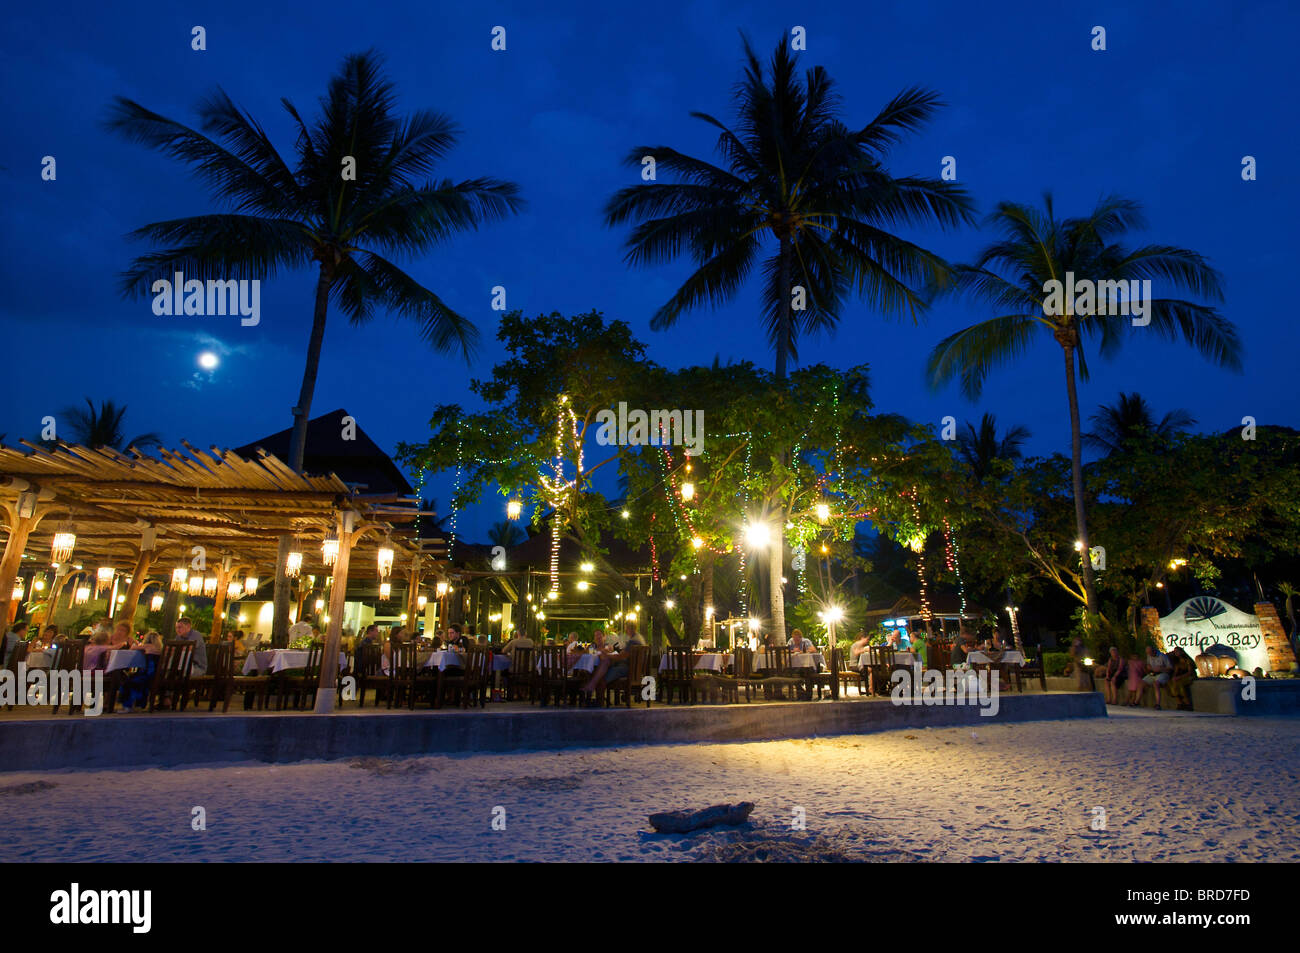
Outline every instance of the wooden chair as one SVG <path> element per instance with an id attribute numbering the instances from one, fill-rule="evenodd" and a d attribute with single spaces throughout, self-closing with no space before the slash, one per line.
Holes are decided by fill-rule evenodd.
<path id="1" fill-rule="evenodd" d="M 469 707 L 472 700 L 476 700 L 480 708 L 484 708 L 491 691 L 492 675 L 492 652 L 487 646 L 477 645 L 471 647 L 468 652 L 464 672 L 464 683 L 461 694 L 462 707 Z"/>
<path id="2" fill-rule="evenodd" d="M 235 660 L 232 666 L 232 680 L 231 693 L 242 693 L 244 701 L 243 708 L 249 710 L 254 707 L 264 710 L 268 700 L 273 679 L 270 675 L 259 672 L 251 675 L 233 675 L 237 667 L 241 670 L 247 659 L 247 654 L 244 661 Z"/>
<path id="3" fill-rule="evenodd" d="M 388 683 L 388 705 L 390 709 L 404 701 L 410 710 L 414 710 L 417 691 L 417 681 L 419 674 L 418 646 L 413 642 L 391 642 Z"/>
<path id="4" fill-rule="evenodd" d="M 832 699 L 838 700 L 840 696 L 843 664 L 843 650 L 837 647 L 831 650 L 831 657 L 828 671 L 816 673 L 812 676 L 812 685 L 817 690 L 818 698 L 822 697 L 823 691 L 828 691 Z M 847 695 L 847 685 L 844 691 Z"/>
<path id="5" fill-rule="evenodd" d="M 888 695 L 891 689 L 890 678 L 895 665 L 894 650 L 891 646 L 871 646 L 866 650 L 870 653 L 869 672 L 870 692 L 875 695 Z"/>
<path id="6" fill-rule="evenodd" d="M 465 651 L 464 664 L 461 666 L 438 671 L 434 695 L 433 707 L 441 708 L 447 692 L 455 692 L 460 707 L 468 707 L 468 701 L 472 693 L 481 686 L 486 687 L 488 680 L 483 671 L 488 664 L 488 649 L 473 642 Z"/>
<path id="7" fill-rule="evenodd" d="M 577 682 L 571 676 L 566 664 L 566 654 L 564 646 L 547 644 L 538 651 L 538 669 L 535 694 L 544 708 L 548 700 L 554 693 L 558 705 L 570 695 L 577 695 Z"/>
<path id="8" fill-rule="evenodd" d="M 794 672 L 791 666 L 792 651 L 789 645 L 766 648 L 764 655 L 763 669 L 754 677 L 764 686 L 766 698 L 783 697 L 786 689 L 790 689 L 792 700 L 797 698 L 797 691 L 805 682 L 804 677 Z"/>
<path id="9" fill-rule="evenodd" d="M 1021 666 L 1015 666 L 1012 670 L 1018 691 L 1023 691 L 1023 681 L 1028 678 L 1035 678 L 1039 680 L 1041 691 L 1046 692 L 1045 674 L 1043 660 L 1043 651 L 1041 646 L 1025 648 L 1025 664 Z"/>
<path id="10" fill-rule="evenodd" d="M 282 674 L 279 681 L 278 690 L 277 710 L 283 710 L 285 698 L 292 696 L 294 707 L 301 711 L 308 697 L 314 701 L 316 691 L 319 686 L 320 674 L 324 645 L 323 641 L 314 640 L 309 644 L 307 661 L 300 672 L 286 673 Z"/>
<path id="11" fill-rule="evenodd" d="M 612 694 L 616 705 L 621 693 L 626 707 L 631 708 L 634 695 L 639 696 L 644 678 L 648 673 L 650 651 L 648 646 L 635 645 L 628 647 L 628 670 L 625 677 L 606 683 L 606 695 Z M 651 699 L 647 696 L 645 700 L 647 709 L 651 704 Z"/>
<path id="12" fill-rule="evenodd" d="M 841 651 L 841 668 L 840 679 L 844 695 L 848 698 L 848 688 L 851 684 L 857 686 L 859 697 L 866 695 L 869 687 L 869 672 L 864 666 L 869 663 L 870 656 L 866 651 L 862 652 L 857 660 L 852 659 L 851 654 Z"/>
<path id="13" fill-rule="evenodd" d="M 377 708 L 382 694 L 387 694 L 389 687 L 389 677 L 382 672 L 382 647 L 376 643 L 366 642 L 359 644 L 355 652 L 352 673 L 356 680 L 358 697 L 358 707 L 364 707 L 365 692 L 372 685 L 375 689 L 375 704 Z"/>
<path id="14" fill-rule="evenodd" d="M 183 711 L 187 700 L 189 679 L 195 645 L 193 641 L 186 639 L 164 640 L 152 683 L 149 688 L 149 712 L 155 711 L 161 698 L 169 693 L 173 701 L 173 708 Z"/>
<path id="15" fill-rule="evenodd" d="M 531 702 L 537 677 L 535 669 L 535 649 L 531 647 L 517 647 L 512 650 L 510 667 L 504 674 L 505 689 L 507 701 L 525 697 Z"/>
<path id="16" fill-rule="evenodd" d="M 935 638 L 928 644 L 926 669 L 934 669 L 942 674 L 950 668 L 950 658 L 953 645 L 952 640 L 941 638 Z"/>
<path id="17" fill-rule="evenodd" d="M 214 711 L 218 701 L 223 702 L 223 713 L 228 711 L 231 697 L 234 692 L 234 646 L 230 641 L 207 646 L 207 670 L 204 675 L 191 677 L 186 688 L 186 692 L 192 692 L 196 708 L 201 697 L 209 701 L 209 712 Z"/>
<path id="18" fill-rule="evenodd" d="M 659 694 L 665 704 L 671 704 L 674 691 L 680 700 L 695 704 L 697 696 L 697 691 L 706 686 L 704 681 L 695 670 L 695 657 L 692 649 L 681 647 L 667 647 L 664 653 L 667 663 L 658 673 Z"/>
<path id="19" fill-rule="evenodd" d="M 25 705 L 27 686 L 18 680 L 18 665 L 26 661 L 30 648 L 30 643 L 26 641 L 19 641 L 15 647 L 11 657 L 2 669 L 10 673 L 14 690 L 15 703 L 8 703 L 4 707 L 12 709 L 19 700 Z"/>
<path id="20" fill-rule="evenodd" d="M 78 681 L 80 681 L 87 641 L 83 639 L 69 639 L 58 644 L 48 675 L 48 684 L 53 704 L 51 714 L 57 713 L 63 699 L 59 697 L 62 693 L 56 686 L 60 687 L 66 680 L 70 681 L 72 673 L 78 673 Z M 68 714 L 72 714 L 74 710 L 82 707 L 83 699 L 71 694 L 67 700 Z"/>

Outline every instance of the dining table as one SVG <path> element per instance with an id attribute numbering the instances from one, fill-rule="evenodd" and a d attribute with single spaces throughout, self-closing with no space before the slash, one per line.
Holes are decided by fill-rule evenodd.
<path id="1" fill-rule="evenodd" d="M 806 653 L 790 653 L 790 667 L 796 669 L 820 669 L 825 667 L 825 659 L 822 653 L 818 652 Z M 757 672 L 769 667 L 766 663 L 766 654 L 760 651 L 753 657 L 753 667 Z"/>
<path id="2" fill-rule="evenodd" d="M 714 652 L 696 653 L 694 670 L 721 673 L 725 672 L 732 662 L 733 656 L 727 653 Z M 658 670 L 662 672 L 668 669 L 670 661 L 670 657 L 667 653 L 661 657 Z"/>
<path id="3" fill-rule="evenodd" d="M 305 649 L 295 649 L 279 648 L 275 649 L 250 651 L 245 658 L 242 669 L 244 675 L 259 675 L 276 674 L 295 669 L 303 669 L 309 660 L 310 651 Z M 347 655 L 343 652 L 339 652 L 339 668 L 347 667 Z"/>
<path id="4" fill-rule="evenodd" d="M 1024 665 L 1026 660 L 1021 652 L 1014 650 L 1008 650 L 990 655 L 982 651 L 976 650 L 967 654 L 967 661 L 973 664 L 998 664 L 1002 665 L 1009 664 Z"/>

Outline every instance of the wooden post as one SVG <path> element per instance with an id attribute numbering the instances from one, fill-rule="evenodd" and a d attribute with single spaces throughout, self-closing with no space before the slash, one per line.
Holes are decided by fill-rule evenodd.
<path id="1" fill-rule="evenodd" d="M 406 624 L 413 638 L 417 631 L 417 617 L 418 611 L 417 600 L 419 588 L 421 556 L 417 555 L 412 558 L 412 563 L 408 573 L 408 588 L 406 609 L 407 619 Z"/>
<path id="2" fill-rule="evenodd" d="M 224 615 L 228 584 L 231 573 L 226 564 L 228 557 L 221 567 L 217 569 L 217 590 L 214 598 L 212 630 L 209 636 L 210 641 L 220 642 L 224 621 Z"/>
<path id="3" fill-rule="evenodd" d="M 343 618 L 345 613 L 346 593 L 351 549 L 364 530 L 352 530 L 356 512 L 348 510 L 339 514 L 337 533 L 339 541 L 339 551 L 333 567 L 331 594 L 329 606 L 329 618 L 321 664 L 314 709 L 315 713 L 330 713 L 335 710 L 338 664 Z"/>
<path id="4" fill-rule="evenodd" d="M 154 549 L 142 549 L 132 571 L 132 580 L 127 590 L 125 599 L 120 610 L 114 615 L 114 621 L 125 621 L 134 628 L 134 617 L 141 593 L 146 583 L 146 576 L 156 555 Z"/>
<path id="5" fill-rule="evenodd" d="M 278 648 L 288 647 L 289 612 L 291 595 L 291 582 L 286 572 L 286 565 L 292 542 L 292 534 L 281 534 L 278 540 L 277 553 L 274 573 L 273 596 L 272 646 Z"/>
<path id="6" fill-rule="evenodd" d="M 5 509 L 9 517 L 9 533 L 0 562 L 0 619 L 8 619 L 11 610 L 12 592 L 22 557 L 29 535 L 39 522 L 43 514 L 36 514 L 26 517 L 20 517 L 12 507 L 6 504 Z"/>

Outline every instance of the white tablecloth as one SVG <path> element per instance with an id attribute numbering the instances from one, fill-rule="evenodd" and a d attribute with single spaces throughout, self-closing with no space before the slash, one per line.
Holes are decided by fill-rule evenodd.
<path id="1" fill-rule="evenodd" d="M 916 653 L 908 651 L 896 651 L 894 655 L 894 660 L 895 664 L 911 666 L 918 661 Z M 870 665 L 870 653 L 864 651 L 851 666 L 861 669 Z"/>
<path id="2" fill-rule="evenodd" d="M 141 650 L 129 650 L 119 649 L 111 652 L 105 667 L 105 673 L 129 669 L 142 669 L 146 667 L 146 653 Z"/>
<path id="3" fill-rule="evenodd" d="M 820 668 L 825 666 L 825 659 L 821 653 L 792 653 L 790 657 L 790 667 L 795 668 Z M 766 667 L 765 653 L 757 653 L 753 660 L 753 666 L 755 670 L 761 670 Z"/>
<path id="4" fill-rule="evenodd" d="M 1001 657 L 996 661 L 981 651 L 973 651 L 968 654 L 967 661 L 973 664 L 1025 664 L 1025 658 L 1020 652 L 1013 650 L 1002 652 Z"/>
<path id="5" fill-rule="evenodd" d="M 443 649 L 431 653 L 429 657 L 422 664 L 422 668 L 444 671 L 449 667 L 456 667 L 463 668 L 465 664 L 465 656 L 453 650 Z"/>
<path id="6" fill-rule="evenodd" d="M 39 652 L 29 652 L 26 661 L 27 669 L 47 669 L 52 665 L 53 659 L 53 653 L 48 651 L 41 651 Z"/>
<path id="7" fill-rule="evenodd" d="M 244 662 L 242 670 L 243 675 L 262 674 L 277 674 L 290 669 L 299 669 L 306 666 L 309 656 L 309 650 L 279 649 L 249 652 Z M 346 653 L 339 652 L 339 668 L 347 666 Z"/>
<path id="8" fill-rule="evenodd" d="M 584 653 L 577 656 L 570 667 L 570 671 L 592 673 L 595 668 L 600 657 L 598 654 Z M 542 668 L 540 658 L 536 667 L 537 672 L 541 674 Z"/>
<path id="9" fill-rule="evenodd" d="M 732 661 L 732 655 L 719 653 L 709 653 L 697 656 L 694 669 L 698 671 L 724 672 Z M 666 653 L 661 659 L 659 666 L 660 673 L 668 669 L 670 659 Z"/>

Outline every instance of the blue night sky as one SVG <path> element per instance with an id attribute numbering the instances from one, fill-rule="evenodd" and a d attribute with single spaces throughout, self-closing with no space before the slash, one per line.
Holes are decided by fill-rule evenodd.
<path id="1" fill-rule="evenodd" d="M 688 272 L 689 262 L 634 272 L 622 263 L 624 233 L 604 229 L 599 211 L 613 191 L 638 178 L 619 161 L 634 144 L 664 144 L 711 159 L 714 134 L 687 114 L 696 109 L 730 120 L 730 89 L 740 73 L 742 31 L 764 55 L 797 23 L 808 30 L 803 66 L 824 65 L 839 84 L 848 125 L 863 125 L 894 93 L 914 83 L 937 90 L 949 104 L 935 122 L 893 152 L 894 173 L 938 175 L 941 156 L 952 155 L 983 216 L 1000 199 L 1034 202 L 1050 188 L 1063 215 L 1083 214 L 1106 192 L 1142 201 L 1152 228 L 1134 238 L 1199 250 L 1226 276 L 1225 306 L 1244 338 L 1246 374 L 1217 371 L 1188 349 L 1133 334 L 1116 360 L 1092 362 L 1094 378 L 1081 391 L 1084 417 L 1125 390 L 1139 390 L 1159 412 L 1186 407 L 1208 431 L 1239 425 L 1242 416 L 1294 426 L 1294 321 L 1286 291 L 1297 208 L 1293 56 L 1300 14 L 1292 3 L 903 3 L 780 4 L 758 0 L 668 4 L 550 3 L 317 3 L 309 6 L 224 0 L 220 3 L 68 3 L 7 8 L 0 36 L 0 120 L 7 131 L 0 166 L 0 309 L 9 359 L 0 383 L 0 433 L 33 437 L 43 417 L 87 396 L 127 403 L 127 429 L 160 431 L 166 443 L 235 446 L 290 425 L 310 324 L 314 275 L 306 271 L 263 282 L 261 326 L 241 329 L 237 318 L 154 317 L 148 299 L 123 301 L 115 278 L 144 247 L 122 237 L 139 224 L 215 210 L 206 192 L 179 164 L 110 136 L 100 124 L 115 93 L 192 124 L 196 101 L 218 84 L 265 125 L 283 155 L 293 143 L 281 96 L 309 114 L 343 56 L 372 46 L 384 53 L 404 109 L 442 110 L 463 126 L 463 138 L 438 172 L 454 179 L 488 174 L 520 183 L 528 210 L 403 266 L 480 326 L 484 344 L 473 366 L 431 353 L 412 328 L 386 316 L 359 330 L 335 313 L 328 328 L 312 415 L 345 406 L 385 449 L 426 436 L 430 408 L 442 402 L 470 402 L 466 384 L 496 360 L 490 288 L 504 284 L 512 310 L 575 313 L 595 308 L 630 323 L 659 362 L 674 366 L 731 358 L 773 363 L 758 321 L 756 283 L 726 309 L 696 312 L 671 332 L 650 332 L 649 319 Z M 932 395 L 923 378 L 924 358 L 940 337 L 987 314 L 944 302 L 921 325 L 887 320 L 854 303 L 835 335 L 802 342 L 801 363 L 872 364 L 878 408 L 929 422 L 996 412 L 1000 424 L 1030 427 L 1032 452 L 1069 451 L 1060 350 L 1046 339 L 1021 363 L 994 373 L 977 406 L 952 390 Z M 970 258 L 989 236 L 969 227 L 953 234 L 906 233 L 955 261 Z M 498 500 L 460 518 L 471 539 L 502 516 Z M 195 358 L 207 348 L 223 355 L 216 372 L 200 371 Z M 1109 32 L 1107 52 L 1090 50 L 1090 30 L 1099 23 Z M 492 52 L 490 31 L 499 23 L 508 30 L 508 52 Z M 1258 158 L 1258 181 L 1241 181 L 1242 156 Z M 208 51 L 191 51 L 190 29 L 206 27 Z M 44 155 L 57 157 L 57 182 L 40 179 Z M 446 508 L 449 475 L 427 486 Z"/>

